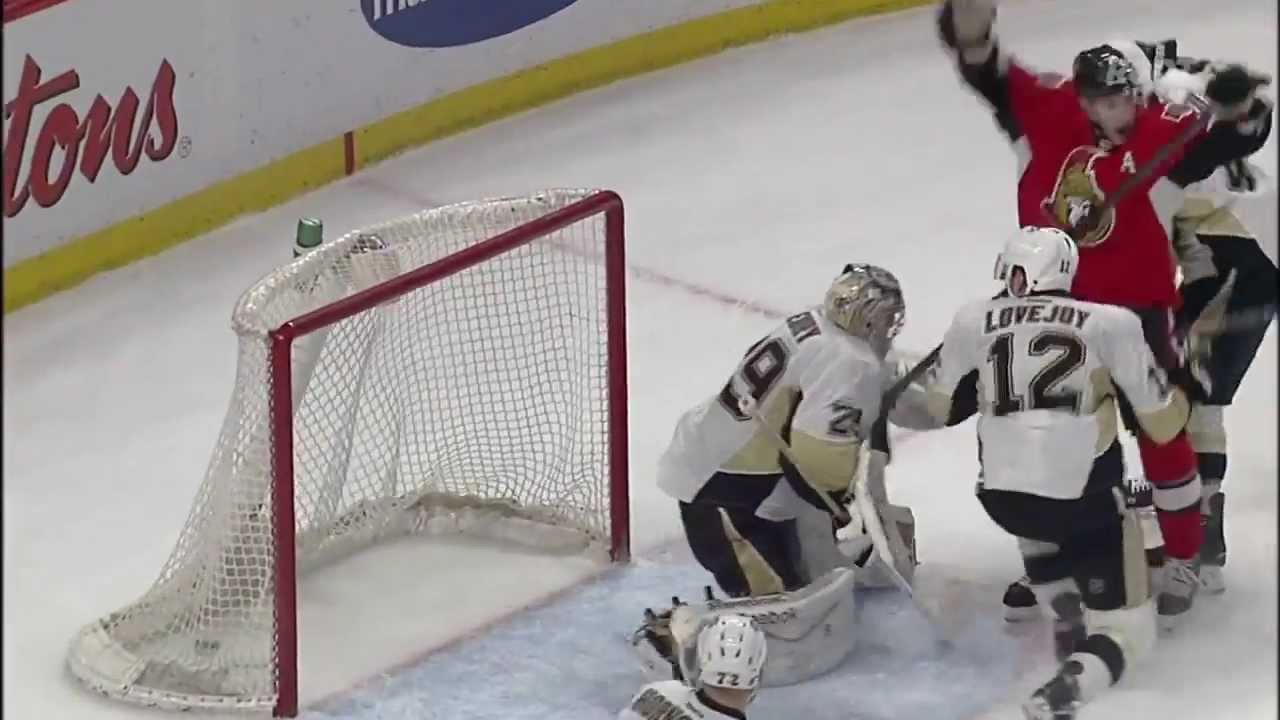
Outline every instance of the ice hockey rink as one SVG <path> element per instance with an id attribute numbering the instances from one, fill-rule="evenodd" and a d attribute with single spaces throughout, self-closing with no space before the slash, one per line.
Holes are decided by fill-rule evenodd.
<path id="1" fill-rule="evenodd" d="M 960 302 L 990 292 L 992 257 L 1014 222 L 1014 159 L 986 110 L 963 88 L 935 40 L 931 7 L 776 40 L 616 84 L 422 148 L 9 315 L 4 327 L 4 711 L 9 717 L 91 720 L 168 716 L 92 696 L 72 681 L 63 666 L 66 646 L 78 627 L 135 599 L 153 583 L 186 518 L 230 398 L 236 355 L 229 314 L 240 292 L 289 257 L 295 221 L 304 215 L 323 218 L 328 236 L 439 204 L 561 187 L 600 187 L 619 191 L 627 207 L 630 434 L 634 564 L 603 575 L 589 561 L 496 551 L 459 541 L 411 540 L 380 547 L 304 578 L 300 591 L 303 718 L 611 719 L 642 681 L 625 643 L 646 608 L 698 593 L 707 581 L 681 550 L 676 507 L 652 485 L 652 470 L 679 413 L 719 387 L 745 347 L 783 314 L 817 302 L 844 262 L 865 261 L 891 268 L 904 284 L 909 312 L 899 346 L 925 350 L 935 345 Z M 845 664 L 817 682 L 761 693 L 751 717 L 833 720 L 1016 718 L 1015 702 L 1048 677 L 1050 658 L 1031 630 L 1006 627 L 998 615 L 1000 593 L 1021 571 L 1013 543 L 988 520 L 972 495 L 977 470 L 972 426 L 900 437 L 888 480 L 891 498 L 914 508 L 918 523 L 919 591 L 960 641 L 952 656 L 933 653 L 925 626 L 892 590 L 863 599 L 859 647 Z M 1227 594 L 1201 598 L 1187 626 L 1161 640 L 1154 657 L 1080 714 L 1082 718 L 1268 718 L 1277 716 L 1276 359 L 1274 325 L 1229 417 Z M 1075 51 L 1113 37 L 1179 40 L 1184 53 L 1238 60 L 1276 74 L 1276 5 L 1269 0 L 1026 0 L 1001 7 L 1000 29 L 1004 44 L 1038 67 L 1065 71 Z M 1245 219 L 1275 258 L 1275 197 L 1245 207 Z M 1276 177 L 1275 137 L 1254 161 Z"/>

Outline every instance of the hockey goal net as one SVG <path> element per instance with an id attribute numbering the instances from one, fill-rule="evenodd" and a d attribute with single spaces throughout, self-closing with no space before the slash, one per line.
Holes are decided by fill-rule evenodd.
<path id="1" fill-rule="evenodd" d="M 525 197 L 444 206 L 347 234 L 268 275 L 242 295 L 232 315 L 240 352 L 230 406 L 207 472 L 178 541 L 153 587 L 136 602 L 87 626 L 73 639 L 68 659 L 71 672 L 89 687 L 116 698 L 169 708 L 272 709 L 278 717 L 297 714 L 296 578 L 299 573 L 389 538 L 415 533 L 472 532 L 559 552 L 598 552 L 620 562 L 628 557 L 628 522 L 622 200 L 611 192 L 554 190 Z"/>

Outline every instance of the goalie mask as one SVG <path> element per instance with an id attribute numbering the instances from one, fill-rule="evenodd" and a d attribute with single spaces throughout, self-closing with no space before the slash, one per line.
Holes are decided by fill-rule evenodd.
<path id="1" fill-rule="evenodd" d="M 881 358 L 887 354 L 905 319 L 905 301 L 898 281 L 892 273 L 878 266 L 866 264 L 848 264 L 832 284 L 825 297 L 824 313 L 831 322 L 849 334 L 866 340 Z"/>

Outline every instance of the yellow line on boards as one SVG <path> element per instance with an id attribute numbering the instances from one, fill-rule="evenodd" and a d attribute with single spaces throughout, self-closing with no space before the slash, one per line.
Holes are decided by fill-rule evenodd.
<path id="1" fill-rule="evenodd" d="M 810 30 L 857 17 L 880 14 L 925 4 L 931 0 L 771 0 L 669 26 L 557 59 L 451 93 L 353 131 L 354 149 L 341 136 L 306 148 L 244 174 L 220 182 L 11 266 L 4 271 L 4 309 L 7 313 L 74 286 L 100 272 L 123 266 L 208 232 L 243 214 L 262 211 L 397 153 L 587 90 L 619 80 L 704 57 L 728 48 L 758 42 L 775 35 Z"/>

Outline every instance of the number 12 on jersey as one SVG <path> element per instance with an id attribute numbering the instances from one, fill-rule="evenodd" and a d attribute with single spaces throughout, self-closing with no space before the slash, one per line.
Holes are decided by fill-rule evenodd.
<path id="1" fill-rule="evenodd" d="M 1034 336 L 1025 348 L 1014 347 L 1015 333 L 1004 333 L 997 336 L 990 346 L 987 359 L 992 363 L 994 399 L 992 409 L 994 416 L 1002 416 L 1018 412 L 1037 409 L 1067 409 L 1079 413 L 1083 393 L 1078 389 L 1060 387 L 1066 378 L 1085 363 L 1087 351 L 1084 342 L 1073 334 L 1051 331 L 1045 331 Z M 1015 370 L 1025 370 L 1035 369 L 1030 381 L 1024 384 L 1015 381 Z M 1022 394 L 1015 389 L 1026 389 Z"/>

